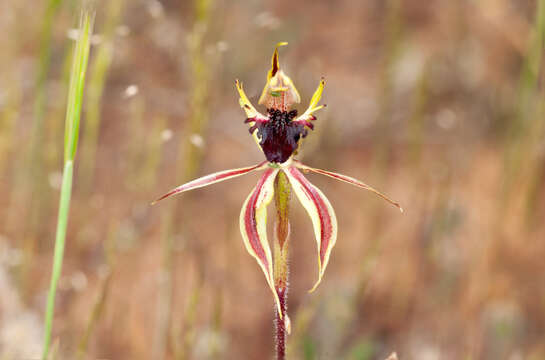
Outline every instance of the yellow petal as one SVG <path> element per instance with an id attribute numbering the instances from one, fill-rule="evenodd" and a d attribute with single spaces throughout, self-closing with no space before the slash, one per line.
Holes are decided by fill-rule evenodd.
<path id="1" fill-rule="evenodd" d="M 309 106 L 305 112 L 301 116 L 297 117 L 295 121 L 300 121 L 304 122 L 306 121 L 315 120 L 315 117 L 313 117 L 313 113 L 325 107 L 327 105 L 318 105 L 322 95 L 325 84 L 324 78 L 322 78 L 320 82 L 318 87 L 314 93 L 311 99 Z"/>
<path id="2" fill-rule="evenodd" d="M 255 109 L 255 108 L 251 103 L 245 93 L 243 89 L 242 83 L 237 79 L 235 83 L 237 89 L 240 97 L 239 102 L 240 106 L 244 109 L 248 119 L 251 120 L 250 125 L 257 121 L 267 121 L 267 117 L 266 117 Z M 254 140 L 261 150 L 260 140 L 257 135 L 257 131 L 253 131 L 252 136 Z"/>
<path id="3" fill-rule="evenodd" d="M 325 84 L 325 80 L 326 79 L 322 78 L 318 87 L 314 93 L 311 99 L 309 107 L 310 109 L 314 109 L 318 103 L 320 101 Z"/>
<path id="4" fill-rule="evenodd" d="M 240 105 L 244 110 L 248 118 L 256 118 L 256 117 L 265 119 L 265 116 L 259 113 L 251 103 L 245 93 L 243 89 L 242 83 L 237 79 L 236 78 L 235 83 L 236 87 L 238 91 L 240 97 L 239 102 Z"/>

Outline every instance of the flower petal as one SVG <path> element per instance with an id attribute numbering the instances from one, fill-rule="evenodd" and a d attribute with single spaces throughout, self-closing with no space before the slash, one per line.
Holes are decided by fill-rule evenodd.
<path id="1" fill-rule="evenodd" d="M 240 96 L 239 103 L 244 110 L 247 116 L 247 118 L 245 122 L 251 125 L 250 132 L 256 143 L 261 150 L 260 140 L 257 135 L 256 124 L 268 122 L 268 118 L 256 110 L 249 100 L 245 93 L 243 89 L 242 83 L 235 79 L 235 84 Z"/>
<path id="2" fill-rule="evenodd" d="M 299 200 L 309 215 L 312 221 L 316 238 L 318 249 L 318 254 L 319 276 L 317 281 L 310 292 L 314 291 L 321 281 L 329 260 L 331 251 L 336 242 L 337 234 L 337 220 L 333 209 L 329 201 L 321 191 L 307 180 L 297 168 L 293 167 L 289 167 L 284 170 Z"/>
<path id="3" fill-rule="evenodd" d="M 316 111 L 316 110 L 321 108 L 326 105 L 318 106 L 317 106 L 319 101 L 320 101 L 325 84 L 325 79 L 322 77 L 318 87 L 314 93 L 312 97 L 309 106 L 309 110 L 310 108 L 311 112 Z"/>
<path id="4" fill-rule="evenodd" d="M 377 190 L 366 184 L 354 178 L 341 174 L 320 169 L 309 167 L 305 165 L 298 161 L 295 161 L 295 166 L 299 168 L 307 171 L 311 171 L 320 174 L 325 175 L 330 177 L 353 185 L 370 191 L 374 193 L 398 208 L 403 213 L 403 208 L 399 204 Z"/>
<path id="5" fill-rule="evenodd" d="M 238 91 L 240 97 L 239 102 L 240 106 L 245 110 L 248 119 L 257 119 L 249 121 L 254 121 L 259 120 L 266 121 L 267 117 L 258 112 L 249 100 L 244 91 L 242 83 L 237 79 L 235 81 L 235 85 Z"/>
<path id="6" fill-rule="evenodd" d="M 310 121 L 316 120 L 316 117 L 312 114 L 316 111 L 326 107 L 326 105 L 318 105 L 319 101 L 320 101 L 325 84 L 325 80 L 323 76 L 318 87 L 314 93 L 311 99 L 309 106 L 305 112 L 294 120 L 296 122 L 300 122 L 309 127 L 312 128 Z"/>
<path id="7" fill-rule="evenodd" d="M 288 45 L 288 42 L 279 42 L 277 44 L 271 60 L 271 68 L 268 73 L 267 76 L 267 82 L 269 82 L 272 77 L 274 77 L 280 68 L 279 61 L 278 51 L 278 47 Z"/>
<path id="8" fill-rule="evenodd" d="M 266 161 L 259 164 L 252 166 L 243 168 L 233 169 L 223 171 L 211 174 L 191 181 L 173 189 L 153 202 L 152 205 L 172 195 L 202 187 L 210 185 L 219 182 L 237 177 L 248 173 L 252 171 L 264 169 L 267 165 Z"/>
<path id="9" fill-rule="evenodd" d="M 241 210 L 240 219 L 240 228 L 244 243 L 248 252 L 255 258 L 265 275 L 268 284 L 273 294 L 280 316 L 282 315 L 280 301 L 274 285 L 273 265 L 271 252 L 267 237 L 267 205 L 271 202 L 274 192 L 274 181 L 279 170 L 271 168 L 266 170 L 254 189 L 247 198 Z"/>
<path id="10" fill-rule="evenodd" d="M 278 47 L 289 44 L 286 42 L 281 42 L 277 44 L 271 60 L 271 68 L 268 72 L 267 77 L 267 81 L 257 104 L 262 104 L 269 108 L 281 109 L 285 112 L 292 104 L 300 102 L 300 96 L 292 81 L 280 68 L 278 52 Z"/>

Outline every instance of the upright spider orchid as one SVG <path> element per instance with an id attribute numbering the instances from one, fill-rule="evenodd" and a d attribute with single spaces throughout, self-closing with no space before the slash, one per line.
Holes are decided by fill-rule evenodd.
<path id="1" fill-rule="evenodd" d="M 331 204 L 321 191 L 306 179 L 301 171 L 318 173 L 371 191 L 402 210 L 398 204 L 373 188 L 349 176 L 306 166 L 294 158 L 302 141 L 314 127 L 315 113 L 327 105 L 319 105 L 325 82 L 322 78 L 310 101 L 309 107 L 300 115 L 292 106 L 300 101 L 300 96 L 293 83 L 279 66 L 278 47 L 288 43 L 278 43 L 272 57 L 272 66 L 268 73 L 266 83 L 258 102 L 266 108 L 266 114 L 260 113 L 251 103 L 245 93 L 241 82 L 236 80 L 235 85 L 240 97 L 239 102 L 247 117 L 245 121 L 250 126 L 249 131 L 266 157 L 266 161 L 253 166 L 223 171 L 208 175 L 179 186 L 161 197 L 156 202 L 173 195 L 237 177 L 258 170 L 264 170 L 263 174 L 243 205 L 240 215 L 240 229 L 246 249 L 257 261 L 265 275 L 266 280 L 272 292 L 277 308 L 277 317 L 283 320 L 285 330 L 289 332 L 289 319 L 285 314 L 286 310 L 285 297 L 287 289 L 287 249 L 286 242 L 289 231 L 289 224 L 287 220 L 287 200 L 282 201 L 278 191 L 287 192 L 289 199 L 290 185 L 312 221 L 317 244 L 318 260 L 318 279 L 310 291 L 314 291 L 321 281 L 337 238 L 337 220 Z M 276 229 L 274 263 L 267 237 L 266 225 L 267 217 L 267 206 L 275 196 L 279 219 Z"/>

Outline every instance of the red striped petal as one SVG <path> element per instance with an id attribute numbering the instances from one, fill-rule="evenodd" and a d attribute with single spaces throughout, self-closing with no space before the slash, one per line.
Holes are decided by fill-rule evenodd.
<path id="1" fill-rule="evenodd" d="M 399 204 L 380 192 L 368 185 L 354 178 L 341 174 L 320 169 L 309 167 L 297 161 L 296 160 L 295 165 L 299 168 L 307 171 L 311 171 L 320 174 L 325 175 L 330 177 L 353 185 L 370 191 L 374 193 L 398 208 L 402 213 L 403 211 L 402 207 Z"/>
<path id="2" fill-rule="evenodd" d="M 279 298 L 274 286 L 274 282 L 273 265 L 271 252 L 267 237 L 267 206 L 273 198 L 274 190 L 274 181 L 279 169 L 273 169 L 271 168 L 266 170 L 257 184 L 246 200 L 241 210 L 240 219 L 240 228 L 244 243 L 248 252 L 255 258 L 265 275 L 268 284 L 273 294 L 280 316 L 282 313 Z"/>
<path id="3" fill-rule="evenodd" d="M 249 167 L 227 170 L 211 174 L 194 180 L 180 186 L 172 190 L 153 202 L 152 205 L 166 198 L 179 193 L 203 187 L 219 182 L 237 177 L 248 173 L 252 171 L 262 169 L 266 167 L 267 162 L 266 161 L 259 164 Z"/>
<path id="4" fill-rule="evenodd" d="M 290 167 L 284 170 L 298 198 L 309 215 L 312 221 L 316 238 L 318 249 L 318 254 L 319 276 L 317 281 L 310 291 L 314 291 L 321 281 L 329 260 L 331 251 L 336 242 L 337 234 L 337 220 L 333 209 L 329 201 L 321 191 L 307 180 L 297 168 Z"/>

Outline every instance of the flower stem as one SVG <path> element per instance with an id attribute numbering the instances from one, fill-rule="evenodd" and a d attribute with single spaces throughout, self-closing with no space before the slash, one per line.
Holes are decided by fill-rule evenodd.
<path id="1" fill-rule="evenodd" d="M 289 249 L 288 243 L 289 233 L 289 203 L 291 191 L 288 179 L 281 170 L 275 180 L 275 204 L 277 212 L 277 219 L 275 229 L 274 254 L 274 270 L 275 286 L 280 302 L 282 315 L 281 316 L 276 309 L 275 324 L 276 348 L 277 360 L 284 360 L 286 351 L 286 340 L 289 333 L 289 318 L 287 314 L 288 285 L 289 265 L 288 259 Z"/>
<path id="2" fill-rule="evenodd" d="M 278 310 L 276 310 L 275 322 L 276 332 L 276 348 L 277 360 L 285 360 L 286 347 L 287 331 L 285 324 L 287 305 L 287 297 L 288 291 L 287 287 L 280 289 L 277 286 L 277 292 L 279 297 L 283 315 L 282 320 L 278 314 Z"/>

